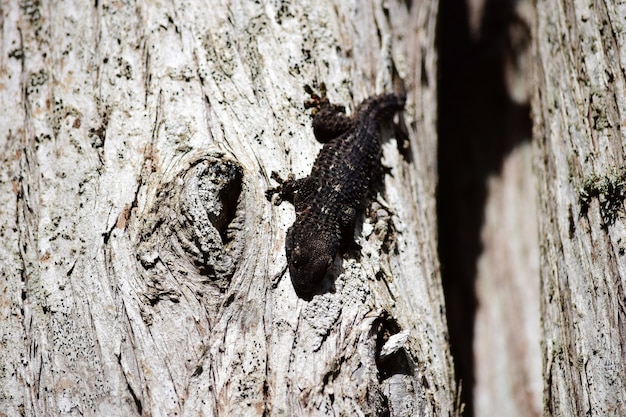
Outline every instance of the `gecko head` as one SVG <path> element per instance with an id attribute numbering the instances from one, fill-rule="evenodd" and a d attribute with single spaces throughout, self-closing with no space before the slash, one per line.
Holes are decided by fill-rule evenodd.
<path id="1" fill-rule="evenodd" d="M 297 294 L 302 298 L 310 297 L 311 293 L 316 289 L 322 280 L 333 261 L 337 248 L 332 242 L 330 236 L 322 236 L 309 237 L 309 239 L 290 239 L 294 236 L 288 236 L 288 242 L 290 240 L 294 243 L 286 245 L 287 249 L 287 256 L 290 274 L 292 283 Z"/>

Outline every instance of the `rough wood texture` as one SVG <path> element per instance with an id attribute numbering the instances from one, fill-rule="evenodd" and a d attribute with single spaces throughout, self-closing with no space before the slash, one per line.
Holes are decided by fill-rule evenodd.
<path id="1" fill-rule="evenodd" d="M 544 414 L 552 416 L 587 416 L 626 415 L 626 337 L 625 280 L 626 276 L 624 200 L 625 194 L 624 156 L 626 113 L 624 69 L 626 61 L 626 10 L 619 2 L 538 0 L 535 39 L 535 69 L 533 113 L 539 193 L 539 210 L 541 294 L 543 333 Z"/>
<path id="2" fill-rule="evenodd" d="M 448 345 L 436 247 L 434 199 L 436 165 L 434 32 L 437 2 L 228 2 L 228 6 L 205 2 L 94 2 L 2 1 L 0 49 L 0 248 L 2 279 L 0 283 L 0 402 L 5 415 L 45 416 L 294 415 L 405 415 L 446 416 L 456 413 L 456 392 Z M 384 163 L 390 168 L 384 196 L 368 214 L 360 234 L 361 259 L 343 259 L 335 290 L 305 302 L 296 297 L 285 272 L 284 237 L 295 213 L 287 204 L 277 209 L 264 199 L 271 171 L 307 173 L 318 149 L 304 105 L 303 84 L 326 82 L 331 100 L 351 106 L 372 94 L 391 90 L 391 62 L 405 80 L 409 101 L 403 117 L 412 143 L 405 160 L 392 141 L 384 145 Z"/>

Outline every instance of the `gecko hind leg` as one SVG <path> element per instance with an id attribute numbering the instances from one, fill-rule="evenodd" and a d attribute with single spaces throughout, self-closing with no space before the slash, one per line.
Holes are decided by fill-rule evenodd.
<path id="1" fill-rule="evenodd" d="M 306 109 L 313 108 L 313 120 L 312 125 L 315 137 L 320 143 L 327 143 L 354 127 L 352 118 L 345 115 L 345 107 L 343 106 L 330 103 L 326 95 L 326 85 L 323 83 L 319 86 L 320 94 L 315 93 L 313 89 L 306 84 L 304 88 L 306 93 L 310 95 L 310 100 L 305 101 L 304 105 Z"/>

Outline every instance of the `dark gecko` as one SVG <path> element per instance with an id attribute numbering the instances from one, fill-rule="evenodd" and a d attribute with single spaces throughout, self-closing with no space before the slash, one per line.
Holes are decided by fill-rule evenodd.
<path id="1" fill-rule="evenodd" d="M 296 180 L 291 173 L 287 181 L 282 181 L 275 172 L 271 177 L 282 184 L 278 187 L 267 191 L 268 199 L 278 193 L 277 205 L 283 200 L 292 202 L 296 211 L 296 220 L 287 232 L 285 248 L 292 283 L 297 294 L 303 298 L 308 298 L 322 280 L 333 261 L 338 250 L 344 250 L 352 240 L 357 213 L 364 210 L 368 193 L 372 186 L 382 178 L 381 149 L 379 141 L 379 122 L 404 108 L 405 95 L 387 94 L 373 96 L 362 102 L 351 117 L 345 116 L 343 107 L 331 104 L 326 97 L 324 84 L 320 88 L 321 97 L 315 94 L 308 85 L 304 88 L 311 96 L 312 100 L 304 104 L 306 108 L 315 107 L 313 130 L 317 140 L 325 144 L 318 155 L 309 176 Z"/>

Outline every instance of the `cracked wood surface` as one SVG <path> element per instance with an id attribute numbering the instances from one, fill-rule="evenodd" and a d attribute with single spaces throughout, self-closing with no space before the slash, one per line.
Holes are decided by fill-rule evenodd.
<path id="1" fill-rule="evenodd" d="M 0 411 L 8 415 L 45 416 L 290 415 L 454 415 L 456 392 L 447 337 L 436 249 L 434 194 L 436 179 L 436 57 L 434 52 L 436 1 L 413 2 L 231 2 L 227 5 L 196 2 L 153 3 L 3 1 L 0 46 L 0 181 L 1 333 Z M 385 193 L 367 214 L 358 241 L 362 248 L 360 259 L 342 258 L 334 290 L 306 302 L 298 298 L 285 275 L 284 236 L 295 215 L 288 205 L 276 208 L 264 199 L 271 171 L 307 173 L 319 149 L 303 106 L 303 84 L 326 82 L 331 100 L 352 107 L 365 97 L 391 88 L 391 62 L 407 84 L 408 102 L 404 117 L 410 140 L 409 158 L 403 158 L 393 142 L 384 144 L 384 163 L 392 169 L 385 179 Z"/>
<path id="2" fill-rule="evenodd" d="M 539 215 L 543 369 L 544 387 L 544 414 L 552 416 L 575 415 L 597 416 L 626 414 L 626 310 L 624 306 L 626 277 L 624 202 L 624 157 L 626 106 L 624 99 L 625 80 L 624 73 L 626 34 L 624 27 L 626 11 L 618 2 L 565 1 L 557 2 L 542 0 L 537 2 L 534 52 L 535 56 L 533 105 L 534 139 L 539 191 Z"/>

